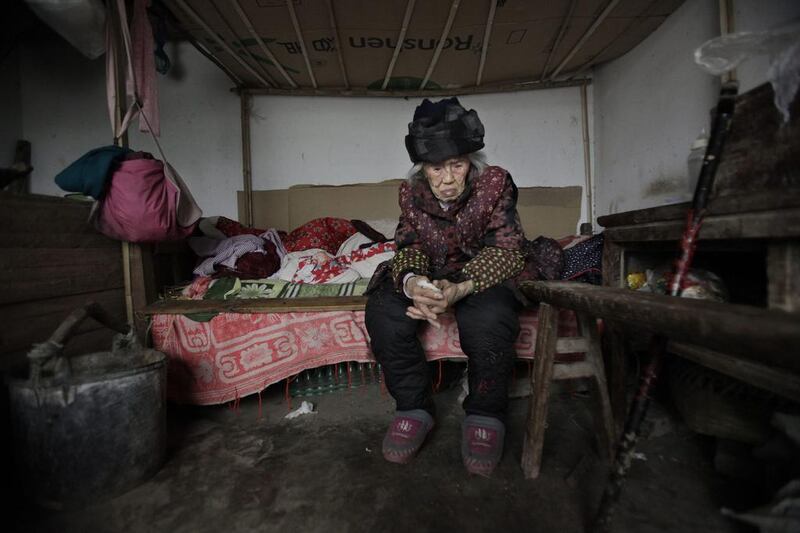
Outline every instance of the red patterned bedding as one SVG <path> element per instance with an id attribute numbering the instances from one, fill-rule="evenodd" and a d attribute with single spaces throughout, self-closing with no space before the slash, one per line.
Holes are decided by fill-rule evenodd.
<path id="1" fill-rule="evenodd" d="M 262 390 L 266 387 L 308 369 L 347 361 L 374 362 L 369 346 L 363 311 L 336 311 L 332 312 L 221 314 L 206 322 L 196 322 L 182 315 L 153 315 L 151 329 L 154 347 L 168 356 L 168 395 L 171 400 L 181 403 L 204 405 L 224 403 Z M 460 348 L 455 317 L 446 313 L 441 319 L 442 329 L 425 326 L 421 329 L 421 339 L 429 361 L 466 358 Z M 518 358 L 531 360 L 534 356 L 537 318 L 536 310 L 525 310 L 521 316 L 521 332 L 516 344 Z M 574 335 L 576 331 L 574 316 L 565 310 L 560 322 L 560 336 Z"/>

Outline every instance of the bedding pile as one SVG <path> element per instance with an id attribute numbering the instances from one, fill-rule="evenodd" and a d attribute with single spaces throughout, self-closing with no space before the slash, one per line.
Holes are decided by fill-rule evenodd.
<path id="1" fill-rule="evenodd" d="M 312 220 L 287 234 L 273 229 L 264 230 L 245 227 L 223 216 L 214 219 L 206 219 L 200 226 L 203 236 L 189 238 L 189 245 L 201 259 L 193 273 L 198 276 L 221 277 L 229 276 L 244 279 L 273 279 L 296 283 L 348 283 L 370 278 L 379 264 L 394 257 L 395 244 L 365 223 L 329 217 Z M 354 222 L 360 225 L 368 235 L 357 231 Z"/>
<path id="2" fill-rule="evenodd" d="M 196 313 L 188 315 L 162 314 L 152 316 L 151 331 L 154 348 L 168 355 L 168 398 L 179 403 L 203 405 L 224 403 L 262 390 L 268 386 L 312 368 L 347 362 L 374 363 L 364 322 L 364 311 L 336 311 L 323 312 L 241 313 Z M 287 234 L 278 231 L 249 228 L 223 217 L 203 220 L 199 226 L 205 236 L 191 239 L 190 245 L 201 257 L 192 283 L 175 292 L 174 298 L 215 300 L 363 295 L 370 278 L 379 264 L 392 258 L 396 249 L 392 236 L 397 222 L 364 222 L 330 218 L 316 219 Z M 467 359 L 461 350 L 455 316 L 446 312 L 440 319 L 441 329 L 420 325 L 420 338 L 429 361 Z M 519 359 L 533 360 L 536 334 L 537 309 L 526 309 L 520 316 L 521 332 L 515 345 Z M 574 314 L 564 310 L 559 326 L 561 335 L 570 336 L 577 332 Z M 560 361 L 578 360 L 583 354 L 558 355 Z"/>

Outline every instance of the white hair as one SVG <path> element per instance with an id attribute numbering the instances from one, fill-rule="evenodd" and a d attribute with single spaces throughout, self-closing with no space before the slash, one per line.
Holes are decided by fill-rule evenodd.
<path id="1" fill-rule="evenodd" d="M 473 175 L 472 171 L 474 171 L 474 175 L 479 175 L 483 173 L 485 169 L 489 166 L 486 155 L 483 151 L 477 151 L 465 155 L 470 160 L 471 168 L 470 177 L 474 176 Z M 406 175 L 406 179 L 410 181 L 424 177 L 423 168 L 423 162 L 418 162 L 410 168 Z"/>

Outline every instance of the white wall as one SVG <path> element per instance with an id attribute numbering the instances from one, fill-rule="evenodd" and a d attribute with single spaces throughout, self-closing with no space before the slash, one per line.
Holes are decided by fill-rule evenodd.
<path id="1" fill-rule="evenodd" d="M 421 99 L 306 97 L 258 97 L 254 100 L 252 137 L 254 189 L 278 189 L 300 183 L 337 184 L 374 181 L 403 177 L 411 165 L 404 143 L 408 123 Z M 578 87 L 562 89 L 459 97 L 463 106 L 476 109 L 485 126 L 485 152 L 491 162 L 507 168 L 520 186 L 549 186 L 582 185 L 584 178 L 580 112 L 580 95 Z"/>
<path id="2" fill-rule="evenodd" d="M 20 87 L 19 58 L 19 53 L 16 48 L 0 62 L 0 167 L 10 166 L 14 158 L 16 141 L 22 138 L 22 121 Z"/>
<path id="3" fill-rule="evenodd" d="M 595 163 L 597 170 L 595 185 L 595 204 L 597 216 L 687 200 L 691 197 L 686 178 L 686 161 L 691 144 L 702 128 L 708 128 L 710 109 L 715 105 L 719 84 L 716 78 L 706 73 L 694 64 L 693 51 L 707 40 L 719 35 L 718 2 L 706 0 L 687 0 L 663 25 L 629 53 L 595 70 Z M 736 0 L 736 31 L 761 30 L 784 24 L 800 14 L 800 2 L 785 0 Z M 738 71 L 743 92 L 765 81 L 766 58 L 751 60 Z"/>
<path id="4" fill-rule="evenodd" d="M 171 46 L 168 51 L 175 66 L 168 77 L 159 76 L 161 113 L 162 145 L 167 156 L 188 184 L 197 200 L 208 214 L 224 214 L 235 217 L 236 210 L 234 189 L 241 183 L 241 144 L 239 98 L 228 90 L 233 85 L 219 70 L 188 45 Z M 23 119 L 22 132 L 32 142 L 34 156 L 31 192 L 56 195 L 65 194 L 53 181 L 56 174 L 79 156 L 93 148 L 112 143 L 113 135 L 109 124 L 105 92 L 105 58 L 90 61 L 62 41 L 51 40 L 23 46 L 21 66 Z M 141 134 L 131 126 L 130 147 L 156 153 L 156 148 L 148 134 Z"/>

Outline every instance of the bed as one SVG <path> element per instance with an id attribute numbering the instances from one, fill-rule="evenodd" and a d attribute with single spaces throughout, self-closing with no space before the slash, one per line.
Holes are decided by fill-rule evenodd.
<path id="1" fill-rule="evenodd" d="M 204 405 L 224 403 L 261 391 L 268 386 L 293 377 L 306 370 L 349 362 L 374 363 L 364 322 L 365 279 L 303 297 L 303 284 L 291 284 L 272 291 L 272 297 L 216 300 L 159 300 L 146 307 L 143 313 L 150 316 L 150 332 L 154 348 L 166 353 L 169 363 L 168 397 L 178 403 Z M 256 227 L 293 228 L 310 219 L 321 216 L 336 216 L 354 219 L 396 219 L 399 213 L 396 197 L 399 180 L 378 183 L 338 186 L 297 186 L 286 190 L 253 191 L 253 213 Z M 519 192 L 518 208 L 527 235 L 560 237 L 573 234 L 580 218 L 581 187 L 522 187 Z M 457 328 L 453 315 L 444 314 L 440 330 L 426 325 L 420 329 L 420 336 L 429 361 L 466 359 L 459 345 Z M 536 309 L 525 309 L 521 315 L 521 331 L 516 344 L 518 358 L 529 361 L 534 358 L 537 318 Z M 575 332 L 575 320 L 566 313 L 561 322 L 561 336 L 572 336 Z M 252 282 L 266 287 L 268 279 Z M 240 211 L 245 198 L 240 194 Z"/>

